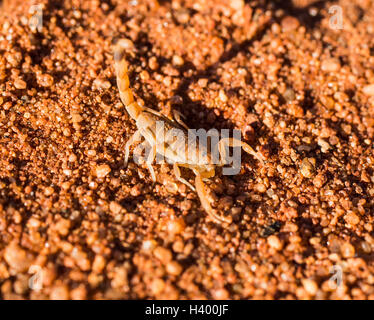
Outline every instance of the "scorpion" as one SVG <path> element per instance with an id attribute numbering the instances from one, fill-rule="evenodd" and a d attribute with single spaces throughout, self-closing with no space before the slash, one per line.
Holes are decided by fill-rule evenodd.
<path id="1" fill-rule="evenodd" d="M 209 150 L 203 146 L 199 145 L 195 153 L 188 153 L 188 159 L 186 153 L 182 152 L 178 152 L 178 148 L 173 147 L 173 142 L 166 138 L 166 140 L 161 142 L 158 140 L 159 134 L 157 131 L 157 121 L 163 121 L 166 129 L 180 129 L 186 137 L 189 129 L 181 119 L 181 114 L 174 109 L 173 116 L 168 117 L 150 108 L 141 105 L 135 100 L 130 85 L 128 73 L 128 63 L 125 58 L 126 50 L 132 47 L 132 41 L 125 39 L 120 39 L 114 46 L 114 56 L 116 80 L 119 92 L 120 98 L 130 117 L 135 121 L 137 129 L 125 144 L 125 157 L 124 162 L 126 167 L 128 162 L 131 146 L 139 142 L 144 138 L 142 144 L 150 149 L 150 151 L 147 157 L 146 165 L 150 173 L 152 180 L 156 182 L 156 176 L 152 164 L 157 153 L 163 155 L 173 167 L 174 174 L 177 180 L 186 185 L 192 190 L 197 192 L 201 204 L 203 208 L 212 219 L 217 223 L 231 223 L 233 218 L 219 215 L 212 207 L 209 198 L 208 193 L 203 180 L 207 180 L 215 176 L 215 166 L 222 166 L 226 163 L 220 160 L 218 164 L 213 164 L 211 154 Z M 257 159 L 263 164 L 263 158 L 248 145 L 240 140 L 232 138 L 222 138 L 218 144 L 219 154 L 225 159 L 226 146 L 233 147 L 242 147 L 243 150 Z M 181 175 L 180 167 L 184 167 L 192 170 L 195 175 L 195 187 L 186 180 Z"/>

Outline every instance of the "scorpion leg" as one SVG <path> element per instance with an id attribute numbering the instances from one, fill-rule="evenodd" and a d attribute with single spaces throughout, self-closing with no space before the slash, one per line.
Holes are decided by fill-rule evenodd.
<path id="1" fill-rule="evenodd" d="M 171 120 L 177 121 L 176 122 L 187 130 L 189 130 L 188 126 L 183 122 L 181 118 L 184 117 L 183 114 L 176 110 L 174 110 L 172 111 L 173 115 L 173 118 L 167 117 Z M 166 116 L 160 112 L 159 112 L 148 107 L 143 107 L 144 110 L 157 116 L 161 117 L 161 118 Z"/>
<path id="2" fill-rule="evenodd" d="M 226 151 L 225 147 L 227 146 L 234 147 L 242 147 L 244 151 L 253 156 L 261 162 L 261 164 L 264 164 L 264 160 L 261 155 L 253 150 L 253 148 L 243 141 L 232 138 L 224 138 L 219 141 L 218 145 L 220 154 L 222 159 L 226 159 Z"/>
<path id="3" fill-rule="evenodd" d="M 153 181 L 156 181 L 156 176 L 154 170 L 152 166 L 152 162 L 154 161 L 156 154 L 156 145 L 155 145 L 151 147 L 151 150 L 147 158 L 146 165 L 149 171 L 150 171 L 151 177 Z"/>
<path id="4" fill-rule="evenodd" d="M 165 115 L 164 115 L 160 112 L 148 107 L 144 106 L 143 109 L 148 112 L 160 117 L 165 117 Z"/>
<path id="5" fill-rule="evenodd" d="M 208 197 L 207 190 L 206 192 L 205 186 L 200 175 L 196 175 L 195 182 L 197 193 L 200 199 L 200 201 L 204 209 L 213 220 L 218 223 L 227 222 L 225 223 L 229 223 L 233 222 L 231 217 L 226 217 L 218 215 L 215 210 L 211 207 Z"/>
<path id="6" fill-rule="evenodd" d="M 175 176 L 177 180 L 185 184 L 189 187 L 194 191 L 196 191 L 195 189 L 188 181 L 181 177 L 181 174 L 180 169 L 177 163 L 174 163 L 173 166 Z"/>
<path id="7" fill-rule="evenodd" d="M 128 161 L 130 150 L 130 146 L 137 142 L 139 142 L 141 138 L 141 134 L 139 130 L 137 130 L 130 138 L 126 143 L 125 148 L 125 158 L 124 163 L 126 167 L 128 163 Z"/>
<path id="8" fill-rule="evenodd" d="M 138 162 L 136 163 L 141 164 L 145 164 L 149 171 L 150 171 L 151 177 L 153 181 L 156 181 L 156 176 L 153 168 L 151 164 L 155 158 L 156 152 L 156 148 L 149 145 L 148 141 L 145 140 L 135 148 L 134 153 L 134 157 Z M 151 149 L 146 159 L 146 161 L 144 161 L 144 157 L 142 155 L 143 152 L 147 153 L 147 149 L 148 150 Z"/>
<path id="9" fill-rule="evenodd" d="M 189 130 L 189 127 L 185 124 L 181 118 L 182 117 L 184 117 L 183 114 L 176 110 L 174 110 L 172 111 L 174 119 L 174 120 L 183 127 L 187 130 Z"/>

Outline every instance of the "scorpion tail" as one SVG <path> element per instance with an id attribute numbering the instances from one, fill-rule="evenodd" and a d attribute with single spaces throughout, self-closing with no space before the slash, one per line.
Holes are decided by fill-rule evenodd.
<path id="1" fill-rule="evenodd" d="M 195 184 L 197 193 L 200 199 L 202 206 L 204 209 L 213 220 L 218 223 L 226 222 L 227 223 L 231 223 L 232 221 L 231 217 L 226 217 L 218 215 L 214 209 L 211 206 L 209 201 L 207 192 L 204 184 L 200 175 L 197 175 L 195 179 Z"/>
<path id="2" fill-rule="evenodd" d="M 114 53 L 115 69 L 117 80 L 117 84 L 119 91 L 121 100 L 130 116 L 134 119 L 137 119 L 139 115 L 144 109 L 135 101 L 131 88 L 129 86 L 128 68 L 128 64 L 125 58 L 125 53 L 126 49 L 130 49 L 133 45 L 131 41 L 126 39 L 120 39 L 114 47 Z"/>

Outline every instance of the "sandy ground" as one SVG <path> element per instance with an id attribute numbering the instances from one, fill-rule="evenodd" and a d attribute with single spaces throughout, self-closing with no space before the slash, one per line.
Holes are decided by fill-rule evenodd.
<path id="1" fill-rule="evenodd" d="M 41 0 L 43 18 L 41 30 L 32 27 L 31 1 L 3 0 L 0 16 L 0 298 L 5 299 L 318 299 L 374 299 L 374 293 L 374 215 L 373 138 L 374 134 L 374 1 L 245 1 L 241 0 L 117 1 L 63 1 Z M 130 162 L 126 168 L 123 164 L 125 143 L 137 128 L 120 101 L 114 71 L 112 44 L 121 37 L 131 40 L 135 46 L 128 55 L 130 79 L 137 101 L 167 115 L 174 109 L 180 111 L 190 128 L 240 129 L 245 140 L 266 159 L 265 165 L 243 152 L 240 174 L 233 176 L 222 175 L 221 170 L 207 183 L 212 204 L 221 215 L 233 217 L 230 224 L 217 224 L 208 218 L 195 192 L 176 180 L 170 165 L 154 165 L 158 182 L 153 182 L 146 167 Z M 193 184 L 195 175 L 187 169 L 182 174 Z"/>

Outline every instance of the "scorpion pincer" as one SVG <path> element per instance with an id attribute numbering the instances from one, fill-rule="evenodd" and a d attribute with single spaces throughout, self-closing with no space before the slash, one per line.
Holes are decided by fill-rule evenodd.
<path id="1" fill-rule="evenodd" d="M 185 145 L 175 147 L 175 141 L 167 137 L 163 141 L 159 141 L 159 134 L 157 131 L 157 122 L 162 121 L 166 130 L 177 129 L 186 136 L 190 133 L 177 112 L 174 112 L 172 119 L 152 109 L 140 106 L 135 100 L 132 91 L 129 86 L 128 66 L 125 56 L 125 50 L 132 46 L 132 42 L 125 39 L 121 39 L 114 45 L 114 56 L 117 85 L 119 90 L 120 98 L 130 116 L 136 123 L 137 130 L 127 142 L 125 146 L 125 165 L 127 165 L 130 151 L 130 146 L 141 141 L 144 137 L 143 146 L 148 147 L 150 151 L 147 157 L 146 165 L 151 174 L 151 178 L 156 181 L 155 173 L 151 164 L 155 160 L 156 154 L 160 154 L 173 164 L 173 169 L 177 180 L 185 184 L 195 191 L 196 190 L 203 208 L 214 221 L 218 223 L 226 222 L 231 223 L 232 217 L 221 216 L 213 209 L 210 203 L 208 194 L 204 184 L 203 179 L 209 179 L 215 175 L 215 166 L 222 166 L 226 163 L 220 159 L 219 164 L 212 164 L 210 152 L 199 144 L 196 152 L 188 153 L 179 151 L 188 147 Z M 242 147 L 244 151 L 253 156 L 263 163 L 262 157 L 257 153 L 247 144 L 239 140 L 232 138 L 223 138 L 218 143 L 218 147 L 221 158 L 225 159 L 226 146 L 235 147 Z M 195 185 L 196 189 L 185 179 L 181 175 L 180 167 L 190 168 L 195 174 Z M 190 141 L 190 139 L 183 139 L 183 141 Z"/>

